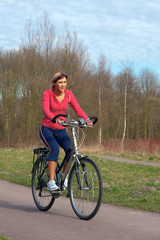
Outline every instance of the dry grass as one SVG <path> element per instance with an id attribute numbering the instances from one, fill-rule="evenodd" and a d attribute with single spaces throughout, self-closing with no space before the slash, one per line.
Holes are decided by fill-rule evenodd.
<path id="1" fill-rule="evenodd" d="M 124 143 L 123 148 L 122 148 L 120 139 L 106 139 L 101 145 L 97 144 L 98 143 L 94 141 L 87 143 L 87 140 L 80 149 L 80 152 L 91 153 L 107 154 L 116 155 L 129 155 L 127 156 L 133 155 L 137 155 L 137 158 L 139 158 L 139 155 L 145 158 L 147 156 L 152 158 L 152 156 L 160 158 L 160 139 L 151 139 L 147 140 L 141 139 L 129 139 L 124 141 Z M 44 147 L 43 143 L 40 141 L 38 141 L 32 144 L 26 144 L 24 143 L 12 146 L 6 146 L 9 148 L 11 147 L 15 149 L 17 148 L 22 149 L 32 149 L 40 147 Z M 7 147 L 2 144 L 0 144 L 0 148 L 2 148 Z"/>
<path id="2" fill-rule="evenodd" d="M 154 155 L 160 157 L 160 139 L 152 139 L 148 140 L 140 139 L 133 140 L 131 139 L 125 140 L 124 145 L 122 150 L 121 141 L 122 140 L 116 139 L 106 139 L 101 145 L 95 144 L 87 144 L 82 146 L 81 151 L 85 151 L 89 153 L 104 153 L 121 154 L 128 153 L 126 154 L 131 154 L 133 153 L 139 155 L 137 154 L 146 155 Z"/>

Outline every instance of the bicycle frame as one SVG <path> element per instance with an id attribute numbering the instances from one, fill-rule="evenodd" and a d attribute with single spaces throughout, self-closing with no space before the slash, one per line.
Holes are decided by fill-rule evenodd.
<path id="1" fill-rule="evenodd" d="M 75 162 L 76 166 L 76 170 L 77 169 L 79 164 L 80 164 L 79 159 L 83 158 L 84 157 L 83 155 L 79 153 L 78 148 L 76 133 L 75 126 L 71 126 L 71 129 L 73 141 L 73 145 L 72 149 L 69 149 L 69 151 L 64 158 L 60 166 L 58 166 L 56 174 L 58 175 L 63 167 L 65 162 L 69 159 L 67 166 L 63 174 L 61 181 L 61 186 L 62 186 L 64 182 L 66 177 L 68 174 L 70 169 L 73 162 Z M 78 174 L 76 172 L 77 176 L 77 181 L 80 187 L 80 182 Z"/>

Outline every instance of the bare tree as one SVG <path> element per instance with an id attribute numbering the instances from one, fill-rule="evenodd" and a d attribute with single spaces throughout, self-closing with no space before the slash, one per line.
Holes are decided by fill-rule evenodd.
<path id="1" fill-rule="evenodd" d="M 115 116 L 117 120 L 117 130 L 116 134 L 117 136 L 122 138 L 121 141 L 121 146 L 123 151 L 123 145 L 125 138 L 130 136 L 131 133 L 134 137 L 136 133 L 132 133 L 136 130 L 133 128 L 137 126 L 134 123 L 134 122 L 136 118 L 136 113 L 138 112 L 137 108 L 136 108 L 138 104 L 136 99 L 138 95 L 138 87 L 135 74 L 134 73 L 132 69 L 133 68 L 125 67 L 123 71 L 118 74 L 114 80 L 116 82 L 114 83 L 116 94 L 115 96 L 116 100 L 116 116 Z"/>
<path id="2" fill-rule="evenodd" d="M 109 119 L 109 109 L 108 105 L 110 102 L 112 93 L 111 90 L 111 86 L 110 81 L 111 77 L 110 68 L 109 64 L 107 64 L 106 58 L 102 53 L 99 58 L 96 76 L 96 82 L 97 86 L 96 86 L 98 98 L 98 109 L 99 125 L 98 142 L 100 146 L 102 143 L 102 132 L 104 132 L 103 134 L 104 136 L 106 131 L 107 131 Z"/>
<path id="3" fill-rule="evenodd" d="M 151 136 L 150 135 L 151 124 L 151 120 L 154 116 L 155 112 L 153 112 L 154 107 L 155 107 L 157 91 L 156 90 L 158 86 L 158 78 L 157 74 L 154 73 L 148 69 L 143 69 L 140 73 L 140 77 L 139 75 L 141 86 L 141 91 L 143 96 L 143 100 L 144 108 L 143 106 L 144 118 L 144 138 L 146 139 Z"/>

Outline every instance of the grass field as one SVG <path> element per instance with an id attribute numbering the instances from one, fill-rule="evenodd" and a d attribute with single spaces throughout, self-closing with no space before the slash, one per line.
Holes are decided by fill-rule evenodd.
<path id="1" fill-rule="evenodd" d="M 10 240 L 10 239 L 3 236 L 0 236 L 0 240 Z"/>
<path id="2" fill-rule="evenodd" d="M 100 168 L 103 180 L 104 189 L 103 202 L 106 203 L 121 206 L 131 207 L 144 210 L 160 213 L 160 168 L 158 167 L 146 166 L 138 164 L 120 163 L 121 162 L 109 161 L 102 158 L 92 157 Z M 33 154 L 31 149 L 14 149 L 0 148 L 0 178 L 24 185 L 31 186 L 31 178 L 32 162 Z M 60 157 L 62 158 L 62 153 Z"/>

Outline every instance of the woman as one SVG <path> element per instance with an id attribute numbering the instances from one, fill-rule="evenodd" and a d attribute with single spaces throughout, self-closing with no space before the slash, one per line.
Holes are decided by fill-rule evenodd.
<path id="1" fill-rule="evenodd" d="M 40 130 L 40 136 L 43 141 L 49 149 L 50 151 L 48 158 L 49 177 L 50 179 L 47 185 L 47 191 L 54 191 L 59 189 L 54 180 L 54 177 L 58 159 L 59 151 L 59 146 L 63 148 L 66 154 L 67 153 L 72 143 L 66 131 L 65 127 L 60 125 L 64 119 L 63 117 L 57 118 L 55 123 L 52 122 L 52 119 L 58 114 L 66 114 L 67 109 L 69 104 L 71 105 L 78 117 L 87 120 L 88 118 L 84 111 L 81 108 L 77 102 L 72 92 L 66 89 L 67 83 L 67 76 L 62 72 L 58 72 L 53 75 L 51 81 L 53 84 L 52 88 L 44 91 L 43 98 L 42 108 L 44 116 L 42 122 Z M 92 121 L 88 120 L 86 124 L 92 126 Z M 66 167 L 67 163 L 65 163 L 64 168 Z"/>

